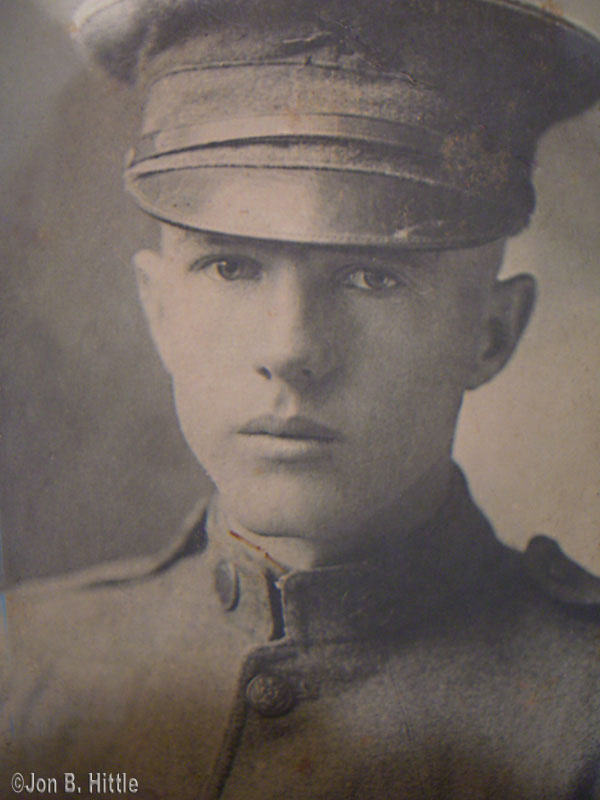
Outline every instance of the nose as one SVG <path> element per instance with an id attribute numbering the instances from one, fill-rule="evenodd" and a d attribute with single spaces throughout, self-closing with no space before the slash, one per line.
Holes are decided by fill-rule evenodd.
<path id="1" fill-rule="evenodd" d="M 339 366 L 334 341 L 335 330 L 333 308 L 328 308 L 327 298 L 303 271 L 294 266 L 280 269 L 268 291 L 266 308 L 263 320 L 264 326 L 260 349 L 256 363 L 256 372 L 267 380 L 278 379 L 297 388 L 319 385 L 328 380 Z"/>

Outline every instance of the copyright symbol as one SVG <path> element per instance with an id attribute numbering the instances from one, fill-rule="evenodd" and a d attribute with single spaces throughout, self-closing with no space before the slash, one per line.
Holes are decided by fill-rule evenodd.
<path id="1" fill-rule="evenodd" d="M 19 793 L 23 792 L 24 786 L 24 778 L 21 773 L 17 772 L 18 773 L 13 774 L 11 781 L 11 785 L 14 792 Z"/>

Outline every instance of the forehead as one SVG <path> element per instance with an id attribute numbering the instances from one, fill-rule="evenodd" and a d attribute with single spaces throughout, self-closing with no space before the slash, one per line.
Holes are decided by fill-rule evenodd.
<path id="1" fill-rule="evenodd" d="M 162 252 L 165 256 L 186 259 L 201 254 L 227 255 L 242 254 L 260 262 L 270 263 L 281 258 L 300 264 L 335 265 L 350 263 L 362 263 L 383 266 L 387 265 L 410 266 L 436 273 L 461 274 L 468 272 L 476 279 L 479 274 L 484 282 L 491 273 L 495 275 L 501 265 L 505 244 L 503 240 L 477 247 L 458 249 L 423 249 L 379 247 L 336 246 L 287 242 L 230 236 L 188 229 L 167 223 L 160 223 Z"/>

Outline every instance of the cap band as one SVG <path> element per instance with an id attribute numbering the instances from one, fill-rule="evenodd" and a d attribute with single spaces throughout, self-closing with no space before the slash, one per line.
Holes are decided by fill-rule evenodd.
<path id="1" fill-rule="evenodd" d="M 288 139 L 311 138 L 334 139 L 384 145 L 424 153 L 439 154 L 442 144 L 442 135 L 433 132 L 386 120 L 361 117 L 354 115 L 315 113 L 311 114 L 288 114 L 257 117 L 241 117 L 180 127 L 176 129 L 161 131 L 143 136 L 135 151 L 134 163 L 179 151 L 210 146 L 217 144 L 228 145 L 284 138 Z"/>

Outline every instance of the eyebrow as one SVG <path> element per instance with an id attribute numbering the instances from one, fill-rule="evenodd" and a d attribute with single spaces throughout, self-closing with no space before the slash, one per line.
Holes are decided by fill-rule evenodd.
<path id="1" fill-rule="evenodd" d="M 265 248 L 269 251 L 283 247 L 293 250 L 318 250 L 327 251 L 349 264 L 366 259 L 383 268 L 396 264 L 400 267 L 421 267 L 437 265 L 442 251 L 435 249 L 402 249 L 353 246 L 323 245 L 312 243 L 289 242 L 248 237 L 238 237 L 207 231 L 196 230 L 192 228 L 182 227 L 185 243 L 211 249 L 220 254 L 234 253 L 239 250 L 249 247 Z"/>

